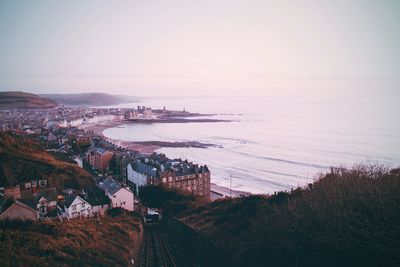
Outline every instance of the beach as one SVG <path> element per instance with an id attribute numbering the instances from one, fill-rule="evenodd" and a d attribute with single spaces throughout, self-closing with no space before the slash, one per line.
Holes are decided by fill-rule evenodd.
<path id="1" fill-rule="evenodd" d="M 191 148 L 189 147 L 197 148 L 201 148 L 216 147 L 217 145 L 195 141 L 172 142 L 162 141 L 126 141 L 110 138 L 104 135 L 104 131 L 110 128 L 121 127 L 126 124 L 143 123 L 136 120 L 123 120 L 119 121 L 114 121 L 102 123 L 81 125 L 80 128 L 92 131 L 97 135 L 101 136 L 105 139 L 119 146 L 125 147 L 130 150 L 134 150 L 139 152 L 143 154 L 150 154 L 154 152 L 158 149 L 165 147 L 174 148 Z M 150 123 L 158 123 L 157 121 L 149 122 Z M 167 123 L 169 122 L 163 121 L 161 123 Z M 177 123 L 173 121 L 169 123 Z"/>
<path id="2" fill-rule="evenodd" d="M 92 131 L 97 135 L 101 136 L 106 140 L 111 142 L 119 146 L 125 147 L 129 150 L 137 151 L 143 154 L 149 154 L 153 153 L 158 149 L 162 147 L 154 144 L 145 144 L 137 142 L 131 141 L 124 141 L 111 138 L 104 135 L 104 130 L 111 128 L 117 127 L 121 127 L 126 124 L 131 122 L 123 120 L 119 121 L 113 121 L 101 123 L 93 124 L 87 124 L 79 126 L 79 128 L 87 130 Z"/>
<path id="3" fill-rule="evenodd" d="M 106 129 L 117 127 L 121 127 L 126 124 L 136 123 L 132 121 L 120 120 L 122 121 L 113 121 L 102 123 L 81 125 L 80 128 L 91 131 L 95 134 L 100 136 L 106 140 L 111 142 L 117 145 L 125 147 L 129 150 L 133 150 L 139 152 L 143 154 L 151 154 L 164 147 L 191 147 L 204 148 L 215 145 L 198 142 L 170 142 L 148 141 L 144 142 L 126 141 L 119 140 L 107 137 L 103 134 Z M 238 197 L 251 195 L 250 192 L 231 189 L 227 187 L 221 186 L 211 182 L 211 199 L 214 200 L 227 197 Z"/>

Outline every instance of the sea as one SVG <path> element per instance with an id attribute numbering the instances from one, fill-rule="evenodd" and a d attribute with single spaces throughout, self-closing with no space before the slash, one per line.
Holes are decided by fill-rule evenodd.
<path id="1" fill-rule="evenodd" d="M 138 103 L 124 104 L 117 107 L 135 107 L 140 104 L 154 109 L 183 110 L 206 114 L 210 114 L 210 118 L 219 118 L 230 122 L 194 123 L 130 124 L 105 130 L 103 135 L 115 139 L 129 141 L 197 141 L 216 145 L 208 148 L 161 148 L 157 152 L 164 153 L 169 157 L 186 159 L 210 167 L 213 183 L 234 189 L 254 193 L 268 194 L 278 191 L 305 186 L 317 179 L 320 175 L 329 171 L 331 167 L 351 167 L 358 164 L 382 164 L 390 168 L 400 167 L 400 103 L 397 99 L 387 100 L 369 100 L 290 98 L 157 98 L 145 99 Z"/>

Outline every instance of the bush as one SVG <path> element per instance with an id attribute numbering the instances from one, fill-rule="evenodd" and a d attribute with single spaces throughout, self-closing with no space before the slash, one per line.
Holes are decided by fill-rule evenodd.
<path id="1" fill-rule="evenodd" d="M 360 165 L 350 169 L 334 168 L 328 173 L 319 177 L 312 185 L 287 192 L 280 192 L 273 195 L 259 196 L 221 201 L 184 213 L 180 218 L 199 229 L 226 249 L 239 265 L 246 266 L 397 266 L 400 261 L 400 169 L 389 170 L 381 166 Z"/>
<path id="2" fill-rule="evenodd" d="M 174 188 L 167 188 L 163 186 L 156 186 L 152 185 L 148 186 L 140 187 L 140 198 L 143 204 L 149 207 L 154 208 L 159 208 L 163 209 L 164 215 L 175 215 L 180 213 L 191 208 L 193 208 L 203 204 L 203 200 L 202 200 L 194 195 Z"/>

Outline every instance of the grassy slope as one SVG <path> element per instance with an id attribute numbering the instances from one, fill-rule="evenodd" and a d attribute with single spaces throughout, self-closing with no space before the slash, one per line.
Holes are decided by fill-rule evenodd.
<path id="1" fill-rule="evenodd" d="M 22 222 L 0 222 L 0 258 L 1 266 L 127 266 L 133 256 L 134 248 L 139 246 L 138 237 L 140 230 L 140 220 L 130 215 L 124 214 L 114 218 L 108 217 L 103 217 L 100 222 L 95 219 L 77 220 L 63 223 L 59 222 L 44 223 Z"/>
<path id="2" fill-rule="evenodd" d="M 241 266 L 383 266 L 396 266 L 400 261 L 400 170 L 394 170 L 390 173 L 383 172 L 380 168 L 359 167 L 351 170 L 335 170 L 320 179 L 306 189 L 298 189 L 288 193 L 282 193 L 272 196 L 259 196 L 215 202 L 182 215 L 181 219 L 215 241 L 229 252 Z"/>
<path id="3" fill-rule="evenodd" d="M 37 95 L 28 93 L 10 91 L 12 92 L 0 92 L 0 108 L 5 109 L 42 109 L 53 108 L 57 106 L 56 102 L 48 98 L 41 97 Z"/>
<path id="4" fill-rule="evenodd" d="M 4 133 L 0 133 L 0 186 L 7 185 L 11 185 L 20 182 L 26 181 L 37 178 L 48 178 L 51 185 L 54 186 L 61 187 L 62 183 L 66 187 L 82 187 L 95 184 L 94 183 L 89 174 L 75 164 L 70 163 L 57 160 L 51 155 L 44 150 L 37 144 L 33 142 L 17 136 L 12 136 Z"/>

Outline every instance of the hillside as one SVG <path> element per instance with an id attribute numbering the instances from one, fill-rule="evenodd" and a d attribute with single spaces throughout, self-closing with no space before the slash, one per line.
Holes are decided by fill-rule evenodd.
<path id="1" fill-rule="evenodd" d="M 123 214 L 113 218 L 108 216 L 102 217 L 99 221 L 95 219 L 73 220 L 62 223 L 58 221 L 50 222 L 14 221 L 0 221 L 0 258 L 1 266 L 120 266 L 130 266 L 131 259 L 138 255 L 139 243 L 138 239 L 141 231 L 140 220 L 132 215 L 128 214 Z"/>
<path id="2" fill-rule="evenodd" d="M 28 93 L 20 92 L 10 91 L 8 92 L 0 92 L 0 109 L 48 109 L 56 107 L 57 103 L 49 98 L 41 97 L 37 95 Z"/>
<path id="3" fill-rule="evenodd" d="M 94 184 L 93 180 L 87 172 L 80 168 L 75 164 L 58 160 L 40 147 L 39 144 L 32 141 L 23 139 L 22 137 L 9 135 L 10 134 L 0 133 L 0 186 L 14 185 L 21 182 L 39 178 L 47 178 L 51 186 L 78 188 L 89 186 Z"/>
<path id="4" fill-rule="evenodd" d="M 95 106 L 101 106 L 114 105 L 118 104 L 127 103 L 138 102 L 138 98 L 130 96 L 113 95 L 102 93 L 82 93 L 80 94 L 42 94 L 41 96 L 51 99 L 60 104 L 67 105 L 72 105 Z"/>
<path id="5" fill-rule="evenodd" d="M 360 166 L 351 170 L 335 169 L 304 189 L 299 188 L 290 192 L 283 192 L 270 196 L 256 196 L 218 201 L 197 209 L 187 212 L 180 216 L 180 220 L 184 221 L 215 242 L 228 253 L 239 266 L 397 266 L 400 261 L 400 169 L 385 172 L 381 167 Z"/>

